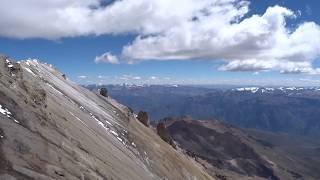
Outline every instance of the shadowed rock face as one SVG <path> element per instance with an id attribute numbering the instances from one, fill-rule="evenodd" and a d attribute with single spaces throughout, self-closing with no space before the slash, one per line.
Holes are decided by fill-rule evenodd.
<path id="1" fill-rule="evenodd" d="M 279 179 L 274 173 L 269 163 L 262 158 L 255 150 L 242 139 L 242 135 L 232 131 L 223 124 L 215 124 L 210 121 L 206 122 L 204 121 L 182 120 L 174 120 L 171 122 L 167 120 L 168 127 L 167 128 L 174 140 L 179 144 L 181 148 L 185 149 L 187 153 L 196 158 L 200 158 L 218 169 L 225 169 L 246 176 L 256 176 L 268 179 L 277 180 Z"/>
<path id="2" fill-rule="evenodd" d="M 168 131 L 167 131 L 164 123 L 160 122 L 157 126 L 157 133 L 161 138 L 162 139 L 169 144 L 174 148 L 176 148 L 176 146 L 171 136 Z"/>
<path id="3" fill-rule="evenodd" d="M 139 111 L 137 118 L 139 121 L 147 127 L 149 127 L 149 120 L 148 113 L 143 111 Z"/>
<path id="4" fill-rule="evenodd" d="M 101 88 L 100 91 L 100 95 L 105 96 L 103 97 L 108 97 L 108 92 L 106 88 Z"/>
<path id="5" fill-rule="evenodd" d="M 111 98 L 104 98 L 77 85 L 65 79 L 62 74 L 51 66 L 34 60 L 24 61 L 16 64 L 5 57 L 0 57 L 0 179 L 11 180 L 17 179 L 30 180 L 36 179 L 45 180 L 49 179 L 78 180 L 99 180 L 112 179 L 129 180 L 172 179 L 213 179 L 202 169 L 181 153 L 175 150 L 162 140 L 152 130 L 142 125 L 127 108 Z M 20 67 L 13 70 L 13 66 Z"/>

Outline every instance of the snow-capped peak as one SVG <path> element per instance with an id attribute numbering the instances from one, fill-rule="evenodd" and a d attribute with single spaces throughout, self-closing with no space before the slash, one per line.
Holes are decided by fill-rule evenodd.
<path id="1" fill-rule="evenodd" d="M 244 87 L 242 88 L 238 88 L 235 90 L 240 91 L 251 91 L 252 93 L 256 93 L 259 89 L 259 87 Z"/>

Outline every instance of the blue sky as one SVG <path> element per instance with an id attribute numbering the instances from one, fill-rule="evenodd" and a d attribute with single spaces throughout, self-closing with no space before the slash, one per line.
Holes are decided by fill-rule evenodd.
<path id="1" fill-rule="evenodd" d="M 201 55 L 197 56 L 187 54 L 180 54 L 186 49 L 181 49 L 172 59 L 171 55 L 162 56 L 161 52 L 165 54 L 169 51 L 167 49 L 152 54 L 142 55 L 134 53 L 128 53 L 134 59 L 133 64 L 123 52 L 124 47 L 132 45 L 137 36 L 145 37 L 157 36 L 161 36 L 159 32 L 148 32 L 133 30 L 128 30 L 111 30 L 107 32 L 75 34 L 63 34 L 52 37 L 41 32 L 23 36 L 23 31 L 15 33 L 0 32 L 0 52 L 18 60 L 30 58 L 36 58 L 52 64 L 67 75 L 72 80 L 81 84 L 101 83 L 105 84 L 116 83 L 182 84 L 226 84 L 249 85 L 320 85 L 320 76 L 316 70 L 320 67 L 319 54 L 319 45 L 312 46 L 315 50 L 310 52 L 315 54 L 311 59 L 301 60 L 301 62 L 311 62 L 311 73 L 305 72 L 300 73 L 300 65 L 296 68 L 298 72 L 289 73 L 279 73 L 288 70 L 281 65 L 276 65 L 261 69 L 259 65 L 261 56 L 259 56 L 254 68 L 248 67 L 245 63 L 245 68 L 242 66 L 238 67 L 228 66 L 228 63 L 233 63 L 246 62 L 256 57 L 250 54 L 245 56 L 249 58 L 238 60 L 239 56 L 229 61 L 224 59 L 229 55 L 214 55 L 205 56 Z M 277 5 L 290 9 L 298 16 L 295 18 L 287 18 L 285 27 L 288 31 L 297 29 L 303 22 L 310 21 L 320 25 L 320 12 L 315 8 L 320 7 L 320 2 L 312 0 L 300 1 L 285 0 L 287 1 L 265 0 L 252 1 L 249 6 L 249 10 L 237 23 L 256 14 L 261 15 L 265 13 L 267 8 Z M 105 53 L 109 52 L 119 60 L 119 63 L 108 63 L 108 60 L 102 60 L 101 63 L 96 63 L 95 58 Z M 138 49 L 143 43 L 131 47 Z M 149 49 L 146 45 L 146 51 L 154 52 L 154 49 Z M 25 31 L 38 31 L 31 28 Z M 296 59 L 293 60 L 289 59 L 290 62 L 296 62 Z M 31 24 L 25 27 L 27 28 L 31 27 Z M 300 57 L 306 57 L 303 53 Z M 304 64 L 302 68 L 306 69 Z"/>

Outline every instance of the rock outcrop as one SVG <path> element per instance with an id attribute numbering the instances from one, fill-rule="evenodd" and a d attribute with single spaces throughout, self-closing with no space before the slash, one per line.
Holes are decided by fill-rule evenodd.
<path id="1" fill-rule="evenodd" d="M 105 96 L 103 97 L 108 97 L 108 90 L 107 89 L 103 87 L 103 88 L 100 89 L 100 95 Z"/>
<path id="2" fill-rule="evenodd" d="M 176 146 L 171 136 L 167 130 L 166 131 L 166 127 L 164 123 L 163 122 L 159 122 L 161 123 L 158 123 L 157 128 L 157 133 L 161 138 L 163 140 L 169 144 L 174 148 L 176 149 Z"/>
<path id="3" fill-rule="evenodd" d="M 148 113 L 144 111 L 139 111 L 138 116 L 137 114 L 137 119 L 144 125 L 147 127 L 151 126 L 149 124 L 149 120 Z"/>

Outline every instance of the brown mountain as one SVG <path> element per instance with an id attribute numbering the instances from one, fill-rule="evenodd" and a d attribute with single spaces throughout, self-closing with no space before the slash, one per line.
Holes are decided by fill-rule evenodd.
<path id="1" fill-rule="evenodd" d="M 161 121 L 167 125 L 166 129 L 179 147 L 205 167 L 208 173 L 215 177 L 222 179 L 270 179 L 275 180 L 279 179 L 283 180 L 300 179 L 320 179 L 319 168 L 320 161 L 315 160 L 311 161 L 307 158 L 299 157 L 308 154 L 304 151 L 297 152 L 298 147 L 293 145 L 288 146 L 285 142 L 290 142 L 284 135 L 268 133 L 269 135 L 261 131 L 245 130 L 241 130 L 229 125 L 213 120 L 206 121 L 200 120 L 193 120 L 189 118 L 167 118 Z M 304 139 L 295 138 L 297 143 L 306 142 Z M 308 144 L 320 147 L 320 145 L 310 141 Z M 318 154 L 313 154 L 309 157 L 320 157 L 319 151 Z M 281 140 L 275 143 L 275 139 L 281 139 L 284 141 L 281 145 Z"/>

